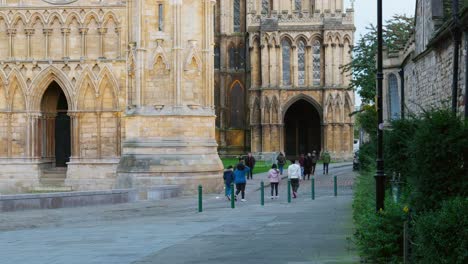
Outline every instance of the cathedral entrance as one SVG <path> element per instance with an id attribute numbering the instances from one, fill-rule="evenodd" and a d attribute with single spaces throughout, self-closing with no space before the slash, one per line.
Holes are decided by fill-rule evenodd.
<path id="1" fill-rule="evenodd" d="M 316 108 L 311 104 L 305 100 L 301 99 L 289 107 L 284 117 L 284 138 L 285 136 L 284 144 L 285 144 L 284 148 L 288 159 L 292 159 L 296 158 L 301 154 L 311 153 L 314 149 L 318 154 L 321 150 L 322 135 L 321 130 L 321 121 L 320 116 Z"/>
<path id="2" fill-rule="evenodd" d="M 71 129 L 70 118 L 68 115 L 68 103 L 64 93 L 61 88 L 56 82 L 51 82 L 42 99 L 41 108 L 44 119 L 43 120 L 42 157 L 48 159 L 55 164 L 55 167 L 66 167 L 68 162 L 70 161 L 71 151 Z"/>

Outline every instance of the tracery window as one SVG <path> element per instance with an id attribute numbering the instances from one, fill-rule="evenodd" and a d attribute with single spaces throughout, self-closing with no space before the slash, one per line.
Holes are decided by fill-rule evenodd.
<path id="1" fill-rule="evenodd" d="M 389 103 L 389 107 L 390 119 L 398 119 L 400 116 L 400 101 L 398 91 L 398 80 L 395 74 L 390 74 L 388 78 L 388 85 Z"/>
<path id="2" fill-rule="evenodd" d="M 158 7 L 158 31 L 163 31 L 163 25 L 164 27 L 163 20 L 163 10 L 164 12 L 163 8 L 163 4 L 159 4 Z"/>
<path id="3" fill-rule="evenodd" d="M 304 41 L 300 40 L 298 44 L 298 85 L 305 85 L 305 70 L 306 66 L 305 57 L 305 45 Z"/>
<path id="4" fill-rule="evenodd" d="M 236 68 L 236 51 L 235 47 L 231 46 L 229 49 L 229 68 L 232 69 Z"/>
<path id="5" fill-rule="evenodd" d="M 240 32 L 241 23 L 240 8 L 241 10 L 240 0 L 234 0 L 234 9 L 233 7 L 234 13 L 234 32 Z"/>
<path id="6" fill-rule="evenodd" d="M 313 51 L 312 53 L 313 59 L 313 83 L 315 86 L 319 86 L 321 83 L 321 44 L 317 39 L 313 44 L 313 48 L 312 46 Z"/>
<path id="7" fill-rule="evenodd" d="M 283 85 L 291 85 L 291 45 L 289 41 L 285 39 L 282 42 L 282 59 L 283 81 Z"/>
<path id="8" fill-rule="evenodd" d="M 295 0 L 295 10 L 297 11 L 301 11 L 302 9 L 302 0 Z"/>

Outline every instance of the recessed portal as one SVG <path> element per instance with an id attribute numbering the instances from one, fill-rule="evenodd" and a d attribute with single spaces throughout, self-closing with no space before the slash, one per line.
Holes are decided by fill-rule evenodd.
<path id="1" fill-rule="evenodd" d="M 291 106 L 287 111 L 284 118 L 285 144 L 284 148 L 287 156 L 290 159 L 296 158 L 301 154 L 306 154 L 315 150 L 318 154 L 321 150 L 321 121 L 319 113 L 313 105 L 304 100 L 299 100 Z"/>
<path id="2" fill-rule="evenodd" d="M 43 116 L 45 117 L 43 121 L 43 133 L 42 156 L 54 162 L 56 167 L 66 167 L 71 155 L 71 137 L 70 118 L 68 115 L 68 103 L 65 95 L 62 89 L 56 82 L 52 82 L 44 94 L 41 105 Z"/>

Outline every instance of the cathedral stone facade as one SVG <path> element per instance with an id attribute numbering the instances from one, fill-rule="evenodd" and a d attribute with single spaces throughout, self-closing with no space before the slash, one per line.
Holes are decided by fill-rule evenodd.
<path id="1" fill-rule="evenodd" d="M 215 81 L 215 97 L 217 116 L 217 137 L 221 154 L 237 154 L 249 150 L 261 156 L 272 157 L 282 150 L 289 157 L 295 157 L 302 153 L 327 150 L 336 158 L 347 158 L 352 155 L 353 143 L 354 120 L 349 114 L 354 111 L 354 93 L 348 90 L 350 78 L 348 73 L 343 73 L 340 67 L 350 62 L 355 28 L 353 9 L 344 9 L 343 0 L 246 0 L 224 0 L 219 2 L 216 12 Z"/>
<path id="2" fill-rule="evenodd" d="M 208 190 L 218 189 L 223 183 L 220 179 L 222 164 L 217 153 L 215 130 L 213 58 L 215 0 L 17 0 L 0 0 L 0 167 L 0 193 L 30 191 L 40 187 L 55 186 L 77 190 L 90 190 L 116 188 L 136 188 L 162 184 L 182 184 L 187 192 L 193 190 L 200 183 Z"/>

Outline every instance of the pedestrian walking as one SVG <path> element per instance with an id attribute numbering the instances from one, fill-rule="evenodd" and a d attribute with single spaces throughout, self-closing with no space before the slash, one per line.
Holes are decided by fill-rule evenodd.
<path id="1" fill-rule="evenodd" d="M 283 175 L 284 166 L 286 163 L 286 158 L 285 156 L 281 151 L 277 158 L 277 162 L 280 174 L 281 175 Z"/>
<path id="2" fill-rule="evenodd" d="M 245 159 L 245 165 L 251 169 L 247 175 L 247 179 L 253 179 L 253 172 L 255 165 L 256 161 L 251 152 L 250 154 L 250 151 Z"/>
<path id="3" fill-rule="evenodd" d="M 235 179 L 234 179 L 236 186 L 236 200 L 237 202 L 237 197 L 241 192 L 241 201 L 243 202 L 247 201 L 245 199 L 246 178 L 246 176 L 252 170 L 247 166 L 245 166 L 244 161 L 242 161 L 236 166 L 236 170 L 234 171 L 234 175 Z"/>
<path id="4" fill-rule="evenodd" d="M 291 181 L 291 183 L 293 194 L 293 198 L 297 198 L 297 193 L 299 186 L 299 182 L 301 178 L 301 171 L 300 167 L 299 162 L 300 161 L 296 160 L 291 162 L 294 164 L 291 164 L 288 168 L 288 177 Z"/>
<path id="5" fill-rule="evenodd" d="M 231 193 L 233 190 L 231 189 L 231 185 L 234 181 L 234 177 L 233 166 L 228 166 L 228 168 L 224 171 L 223 176 L 223 177 L 225 184 L 225 193 L 228 200 L 230 201 Z"/>
<path id="6" fill-rule="evenodd" d="M 311 157 L 312 165 L 312 170 L 311 172 L 313 176 L 315 173 L 316 165 L 319 157 L 318 156 L 315 150 L 312 153 Z"/>
<path id="7" fill-rule="evenodd" d="M 310 175 L 312 172 L 312 158 L 310 153 L 308 153 L 304 160 L 304 174 L 303 179 L 305 180 L 307 176 L 310 180 Z"/>
<path id="8" fill-rule="evenodd" d="M 325 150 L 322 155 L 323 167 L 323 174 L 324 174 L 328 175 L 329 165 L 329 164 L 331 161 L 331 157 L 329 152 Z"/>
<path id="9" fill-rule="evenodd" d="M 304 180 L 304 169 L 305 155 L 303 154 L 301 154 L 299 159 L 299 163 L 301 168 L 301 175 L 303 178 Z"/>
<path id="10" fill-rule="evenodd" d="M 278 193 L 278 189 L 279 183 L 281 180 L 280 172 L 277 168 L 277 165 L 275 164 L 274 163 L 268 173 L 268 177 L 270 181 L 271 189 L 271 199 L 277 199 L 279 198 Z"/>

